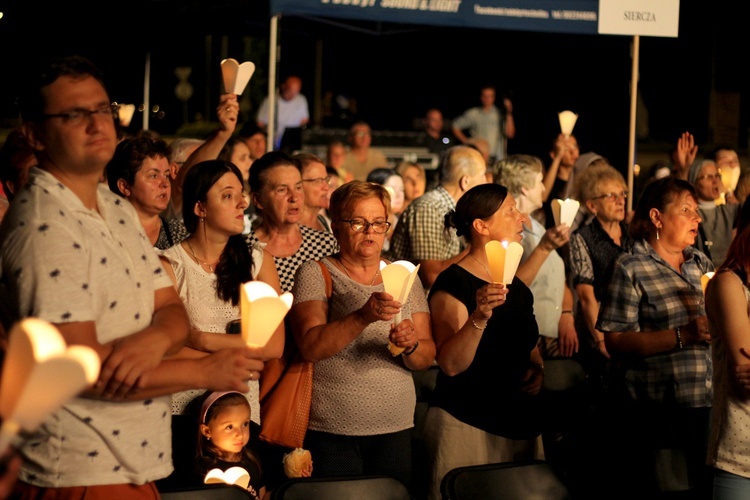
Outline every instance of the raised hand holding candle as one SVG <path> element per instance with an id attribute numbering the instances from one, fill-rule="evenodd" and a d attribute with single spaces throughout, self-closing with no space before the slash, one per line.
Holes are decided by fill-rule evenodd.
<path id="1" fill-rule="evenodd" d="M 561 131 L 566 137 L 571 135 L 578 117 L 578 115 L 571 111 L 567 110 L 558 113 L 558 117 Z"/>
<path id="2" fill-rule="evenodd" d="M 0 429 L 0 456 L 20 430 L 32 432 L 53 412 L 97 380 L 101 366 L 100 358 L 91 347 L 80 345 L 67 346 L 61 334 L 52 324 L 37 318 L 27 318 L 12 326 L 0 383 L 0 416 L 4 420 Z"/>
<path id="3" fill-rule="evenodd" d="M 511 283 L 520 262 L 523 252 L 523 248 L 518 242 L 512 242 L 492 240 L 485 245 L 485 250 L 489 266 L 489 271 L 494 283 L 498 283 L 506 285 Z"/>
<path id="4" fill-rule="evenodd" d="M 239 64 L 234 58 L 229 58 L 221 61 L 221 67 L 225 93 L 233 93 L 237 95 L 241 95 L 246 87 L 255 70 L 255 64 L 249 61 Z"/>
<path id="5" fill-rule="evenodd" d="M 420 266 L 404 260 L 397 261 L 387 264 L 381 260 L 380 265 L 380 269 L 385 291 L 402 304 L 402 307 L 408 298 Z M 399 354 L 405 349 L 397 347 L 389 342 L 389 349 L 394 356 Z M 402 313 L 399 311 L 394 318 L 394 322 L 397 326 L 402 320 Z"/>
<path id="6" fill-rule="evenodd" d="M 564 223 L 570 227 L 571 226 L 580 207 L 580 203 L 576 200 L 568 198 L 564 200 L 558 199 L 552 200 L 551 205 L 553 215 L 556 226 L 557 225 Z"/>
<path id="7" fill-rule="evenodd" d="M 293 295 L 287 291 L 280 295 L 267 283 L 260 281 L 251 281 L 243 284 L 240 291 L 241 335 L 246 344 L 251 346 L 264 347 L 283 320 L 293 303 Z"/>

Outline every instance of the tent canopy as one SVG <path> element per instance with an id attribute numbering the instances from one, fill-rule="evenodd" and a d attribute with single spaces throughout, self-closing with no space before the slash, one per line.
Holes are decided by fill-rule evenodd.
<path id="1" fill-rule="evenodd" d="M 441 26 L 584 34 L 597 34 L 599 0 L 484 0 L 480 3 L 457 0 L 322 0 L 315 2 L 308 0 L 270 0 L 271 14 L 319 16 L 324 17 Z"/>

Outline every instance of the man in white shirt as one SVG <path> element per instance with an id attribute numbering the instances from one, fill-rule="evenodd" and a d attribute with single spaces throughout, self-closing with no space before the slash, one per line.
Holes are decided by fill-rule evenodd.
<path id="1" fill-rule="evenodd" d="M 277 150 L 281 148 L 281 143 L 284 133 L 287 128 L 297 128 L 305 126 L 309 121 L 309 108 L 307 98 L 301 93 L 302 81 L 298 76 L 293 75 L 286 78 L 280 87 L 276 97 L 276 104 L 277 108 L 276 117 L 276 130 L 274 136 L 274 149 Z M 266 97 L 261 104 L 258 111 L 256 119 L 259 126 L 265 129 L 268 125 L 269 103 L 268 97 Z"/>

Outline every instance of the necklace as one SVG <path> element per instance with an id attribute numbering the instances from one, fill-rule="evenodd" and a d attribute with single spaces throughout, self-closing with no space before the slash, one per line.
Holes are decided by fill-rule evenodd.
<path id="1" fill-rule="evenodd" d="M 490 283 L 492 283 L 493 279 L 491 274 L 487 266 L 471 254 L 467 254 L 485 269 L 486 272 L 490 279 Z"/>
<path id="2" fill-rule="evenodd" d="M 337 258 L 342 268 L 346 274 L 352 281 L 356 281 L 350 274 L 345 266 L 343 262 L 340 258 Z M 375 274 L 369 286 L 373 286 L 375 282 L 375 281 L 380 273 L 380 270 L 378 269 Z"/>
<path id="3" fill-rule="evenodd" d="M 193 250 L 193 249 L 189 240 L 190 239 L 186 240 L 189 250 L 189 252 L 194 259 L 200 264 L 206 267 L 207 267 L 210 272 L 214 272 L 214 265 L 216 264 L 210 264 L 199 259 Z"/>

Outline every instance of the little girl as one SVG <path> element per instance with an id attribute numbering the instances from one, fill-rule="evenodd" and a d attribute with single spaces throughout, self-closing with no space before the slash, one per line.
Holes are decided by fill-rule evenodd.
<path id="1" fill-rule="evenodd" d="M 228 392 L 206 392 L 201 406 L 196 460 L 197 471 L 202 481 L 210 470 L 217 468 L 224 471 L 232 467 L 239 466 L 246 470 L 250 477 L 247 489 L 253 499 L 262 500 L 265 494 L 265 486 L 262 480 L 261 464 L 253 452 L 246 446 L 250 438 L 250 427 L 251 411 L 249 403 L 244 394 L 234 391 Z"/>

